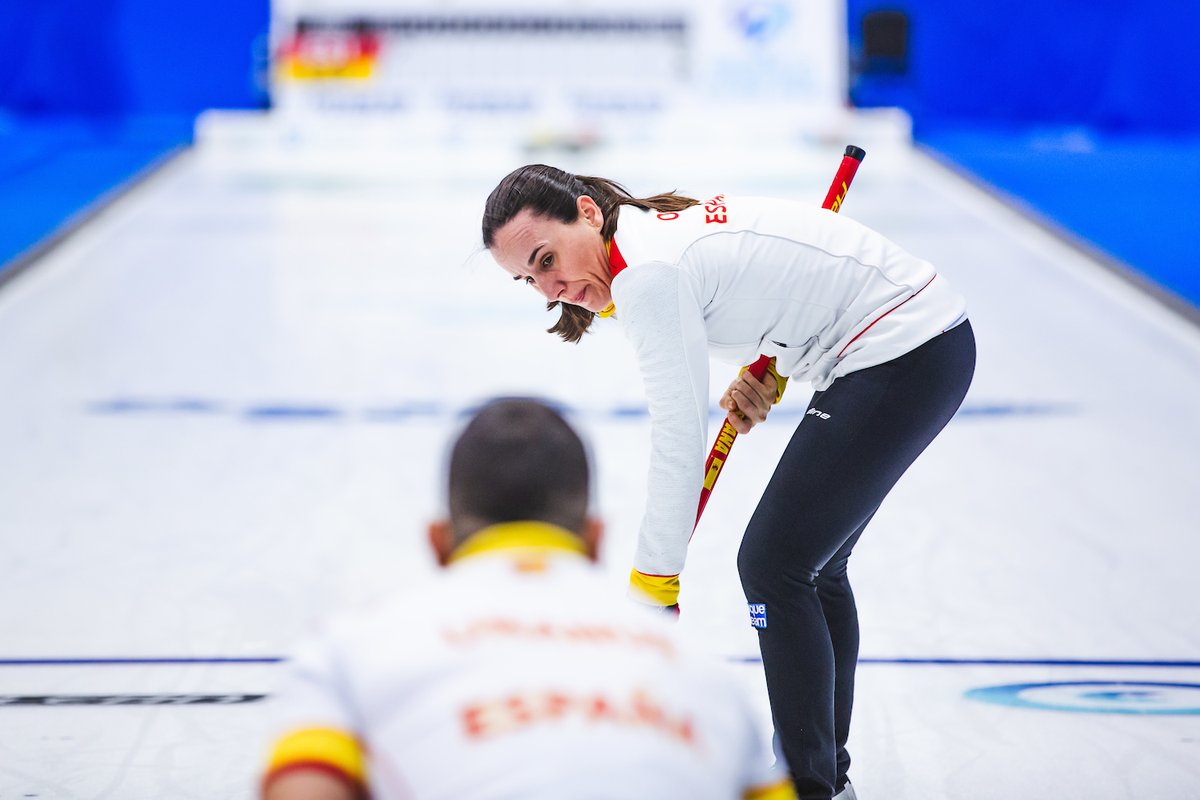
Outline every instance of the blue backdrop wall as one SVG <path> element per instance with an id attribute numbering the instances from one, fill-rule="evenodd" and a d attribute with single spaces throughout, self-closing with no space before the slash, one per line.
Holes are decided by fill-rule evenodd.
<path id="1" fill-rule="evenodd" d="M 256 48 L 263 48 L 269 20 L 269 0 L 207 0 L 181 3 L 158 0 L 52 0 L 48 2 L 13 1 L 0 10 L 0 108 L 17 115 L 82 115 L 193 114 L 208 107 L 255 107 L 265 99 L 257 81 Z"/>
<path id="2" fill-rule="evenodd" d="M 984 123 L 1019 124 L 1023 123 L 1082 124 L 1105 130 L 1169 133 L 1200 131 L 1200 91 L 1196 90 L 1200 64 L 1200 3 L 1190 0 L 978 0 L 962 4 L 941 0 L 847 0 L 850 43 L 857 71 L 862 68 L 863 19 L 870 11 L 899 10 L 908 16 L 909 60 L 906 74 L 867 73 L 852 76 L 852 97 L 858 105 L 902 105 L 911 111 L 918 132 L 933 126 Z"/>

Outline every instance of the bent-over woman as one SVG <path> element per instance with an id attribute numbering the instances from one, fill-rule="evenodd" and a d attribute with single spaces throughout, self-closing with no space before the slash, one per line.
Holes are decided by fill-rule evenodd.
<path id="1" fill-rule="evenodd" d="M 707 456 L 708 358 L 744 366 L 763 354 L 773 358 L 773 368 L 761 382 L 743 371 L 719 401 L 740 434 L 764 419 L 788 379 L 810 381 L 816 392 L 774 471 L 743 536 L 737 566 L 758 634 L 776 732 L 800 798 L 850 798 L 847 744 L 859 642 L 857 612 L 847 574 L 847 562 L 858 539 L 893 485 L 959 409 L 975 369 L 975 344 L 963 297 L 929 264 L 851 218 L 790 200 L 718 195 L 701 201 L 671 193 L 636 199 L 612 180 L 571 174 L 546 165 L 529 165 L 506 176 L 487 199 L 482 225 L 484 244 L 505 272 L 536 289 L 562 316 L 549 331 L 577 343 L 597 317 L 615 316 L 636 350 L 652 421 L 647 503 L 630 581 L 642 599 L 665 608 L 675 606 Z"/>

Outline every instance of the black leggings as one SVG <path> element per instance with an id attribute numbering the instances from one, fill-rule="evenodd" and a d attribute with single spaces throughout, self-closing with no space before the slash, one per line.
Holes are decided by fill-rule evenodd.
<path id="1" fill-rule="evenodd" d="M 850 759 L 846 750 L 859 645 L 857 612 L 847 574 L 847 561 L 857 540 L 891 488 L 957 411 L 970 385 L 975 363 L 975 342 L 969 322 L 963 322 L 904 356 L 836 379 L 828 389 L 817 392 L 785 451 L 748 526 L 738 556 L 739 573 L 758 633 L 777 738 L 802 799 L 829 798 L 844 786 Z"/>

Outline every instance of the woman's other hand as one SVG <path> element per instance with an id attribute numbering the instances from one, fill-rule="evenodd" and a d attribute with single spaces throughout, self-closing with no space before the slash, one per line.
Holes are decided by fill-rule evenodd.
<path id="1" fill-rule="evenodd" d="M 761 381 L 757 379 L 747 370 L 743 370 L 721 397 L 718 405 L 727 412 L 727 418 L 738 434 L 745 434 L 755 425 L 765 420 L 767 415 L 777 396 L 777 380 L 770 370 Z"/>

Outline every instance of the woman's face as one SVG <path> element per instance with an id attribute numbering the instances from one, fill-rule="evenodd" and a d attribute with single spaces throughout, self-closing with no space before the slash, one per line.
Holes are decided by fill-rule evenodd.
<path id="1" fill-rule="evenodd" d="M 575 222 L 567 224 L 523 210 L 497 231 L 491 253 L 500 266 L 516 280 L 530 284 L 549 301 L 560 301 L 598 312 L 611 303 L 611 276 L 607 252 L 600 232 L 604 215 L 591 197 L 581 196 L 577 202 L 579 216 Z"/>

